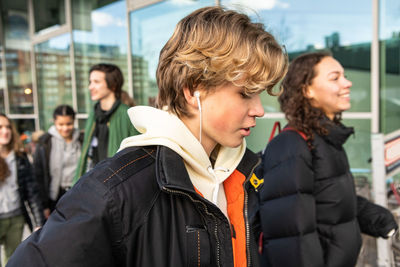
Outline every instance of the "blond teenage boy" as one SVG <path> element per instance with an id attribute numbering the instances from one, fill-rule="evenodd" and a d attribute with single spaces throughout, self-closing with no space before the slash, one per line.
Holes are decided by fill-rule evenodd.
<path id="1" fill-rule="evenodd" d="M 158 104 L 160 109 L 141 106 L 131 108 L 128 112 L 133 124 L 142 134 L 123 140 L 119 154 L 96 166 L 93 170 L 82 177 L 78 182 L 62 199 L 42 230 L 38 231 L 21 245 L 10 262 L 10 266 L 93 266 L 258 266 L 258 260 L 254 237 L 250 226 L 256 198 L 249 180 L 258 161 L 257 156 L 246 149 L 245 138 L 256 124 L 255 119 L 264 115 L 259 94 L 265 90 L 271 93 L 272 88 L 285 74 L 287 67 L 286 55 L 273 37 L 259 24 L 252 23 L 246 15 L 218 7 L 206 7 L 193 12 L 178 23 L 174 33 L 161 51 L 157 77 L 159 87 Z"/>

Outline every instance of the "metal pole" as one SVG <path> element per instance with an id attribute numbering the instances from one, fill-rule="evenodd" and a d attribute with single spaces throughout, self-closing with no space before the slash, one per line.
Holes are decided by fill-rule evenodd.
<path id="1" fill-rule="evenodd" d="M 379 104 L 380 100 L 379 89 L 379 78 L 380 80 L 379 73 L 379 0 L 372 0 L 372 29 L 371 56 L 371 112 L 372 112 L 371 131 L 373 133 L 379 133 Z"/>
<path id="2" fill-rule="evenodd" d="M 371 142 L 372 166 L 372 187 L 374 199 L 374 202 L 380 206 L 387 207 L 386 186 L 386 173 L 384 161 L 384 135 L 380 133 L 374 134 L 373 132 Z M 393 255 L 390 240 L 386 240 L 382 238 L 377 238 L 377 266 L 382 267 L 392 266 L 393 262 Z"/>
<path id="3" fill-rule="evenodd" d="M 131 32 L 130 15 L 129 4 L 127 0 L 126 5 L 126 11 L 127 31 L 127 58 L 128 78 L 128 94 L 132 97 L 134 98 L 133 81 L 132 58 L 131 39 Z"/>

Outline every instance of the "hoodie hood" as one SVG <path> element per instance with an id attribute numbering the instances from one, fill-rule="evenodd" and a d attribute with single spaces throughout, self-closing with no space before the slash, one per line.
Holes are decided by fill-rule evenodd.
<path id="1" fill-rule="evenodd" d="M 166 111 L 161 110 L 146 106 L 137 106 L 129 109 L 128 114 L 133 125 L 141 134 L 124 139 L 121 144 L 120 150 L 132 146 L 139 146 L 162 145 L 172 149 L 182 157 L 192 183 L 197 190 L 201 192 L 204 197 L 219 206 L 218 202 L 223 201 L 225 197 L 222 184 L 224 180 L 230 176 L 239 164 L 245 152 L 246 148 L 245 139 L 239 147 L 233 148 L 220 146 L 212 154 L 214 167 L 203 147 L 182 121 L 175 115 Z"/>
<path id="2" fill-rule="evenodd" d="M 64 139 L 57 130 L 54 124 L 49 128 L 48 132 L 50 135 L 60 141 L 64 141 Z M 78 129 L 74 129 L 72 136 L 72 142 L 76 142 L 79 138 L 79 136 L 80 134 Z"/>

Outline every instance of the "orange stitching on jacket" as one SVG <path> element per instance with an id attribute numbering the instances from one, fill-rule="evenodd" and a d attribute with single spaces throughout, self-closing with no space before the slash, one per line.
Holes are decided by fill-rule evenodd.
<path id="1" fill-rule="evenodd" d="M 103 183 L 107 181 L 112 177 L 122 170 L 123 169 L 127 167 L 127 166 L 140 159 L 144 158 L 148 156 L 153 152 L 155 151 L 153 150 L 150 151 L 150 152 L 143 156 L 138 158 L 131 161 L 125 165 L 123 166 L 103 181 Z"/>

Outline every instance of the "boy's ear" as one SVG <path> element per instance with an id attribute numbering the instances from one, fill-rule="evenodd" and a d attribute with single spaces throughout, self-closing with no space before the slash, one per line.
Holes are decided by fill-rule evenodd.
<path id="1" fill-rule="evenodd" d="M 197 106 L 196 97 L 190 92 L 189 88 L 185 87 L 183 89 L 184 96 L 187 104 L 193 107 L 197 108 Z"/>

